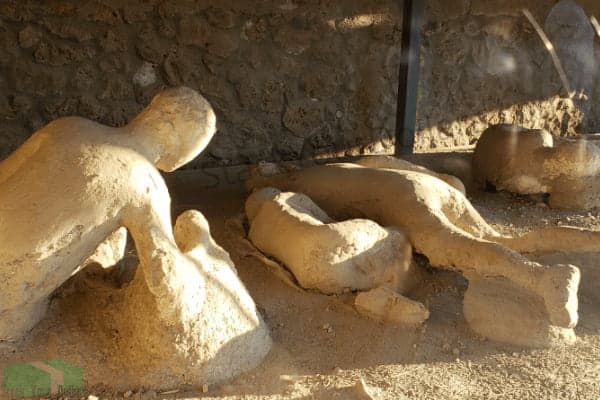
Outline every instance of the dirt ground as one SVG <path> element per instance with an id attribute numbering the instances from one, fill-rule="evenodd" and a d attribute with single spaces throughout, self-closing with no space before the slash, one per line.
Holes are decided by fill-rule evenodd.
<path id="1" fill-rule="evenodd" d="M 462 315 L 461 299 L 467 284 L 458 274 L 426 269 L 427 282 L 410 296 L 425 303 L 431 311 L 431 317 L 422 328 L 410 330 L 374 322 L 358 315 L 351 306 L 351 295 L 329 296 L 295 290 L 274 277 L 259 260 L 243 256 L 225 221 L 242 213 L 244 196 L 242 188 L 234 185 L 218 190 L 203 189 L 194 182 L 193 175 L 186 174 L 184 179 L 169 179 L 174 201 L 174 215 L 191 208 L 199 209 L 207 216 L 215 239 L 230 252 L 241 276 L 271 329 L 274 347 L 260 367 L 219 386 L 174 388 L 176 393 L 158 393 L 150 387 L 129 386 L 118 377 L 136 372 L 110 369 L 89 368 L 84 371 L 91 386 L 89 393 L 104 399 L 277 399 L 600 399 L 600 291 L 595 285 L 600 273 L 597 254 L 567 254 L 559 253 L 536 255 L 536 259 L 546 263 L 570 263 L 580 266 L 582 273 L 580 292 L 580 321 L 576 329 L 578 340 L 574 346 L 549 350 L 531 350 L 495 343 L 476 336 L 471 332 Z M 585 227 L 600 231 L 600 213 L 596 210 L 591 212 L 550 210 L 531 200 L 502 193 L 495 194 L 477 192 L 470 199 L 492 226 L 505 233 L 524 232 L 534 227 L 559 224 Z M 102 332 L 89 332 L 80 326 L 78 335 L 72 332 L 78 318 L 84 318 L 85 309 L 65 317 L 67 322 L 60 322 L 59 314 L 53 313 L 34 330 L 26 350 L 16 348 L 11 355 L 0 358 L 0 367 L 16 362 L 66 356 L 77 352 L 74 340 L 89 344 L 92 339 L 84 337 L 87 331 L 91 337 Z M 96 347 L 94 353 L 81 356 L 84 360 L 97 359 L 97 365 L 110 364 L 111 355 Z M 62 297 L 83 296 L 76 289 Z"/>

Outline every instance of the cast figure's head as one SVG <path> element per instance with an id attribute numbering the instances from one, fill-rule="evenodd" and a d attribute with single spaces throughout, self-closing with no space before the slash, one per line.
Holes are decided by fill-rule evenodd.
<path id="1" fill-rule="evenodd" d="M 189 162 L 201 153 L 206 147 L 215 133 L 216 129 L 216 116 L 209 102 L 202 96 L 192 89 L 185 87 L 177 87 L 165 90 L 156 95 L 151 102 L 129 125 L 130 131 L 153 149 L 152 160 L 160 170 L 170 172 Z"/>

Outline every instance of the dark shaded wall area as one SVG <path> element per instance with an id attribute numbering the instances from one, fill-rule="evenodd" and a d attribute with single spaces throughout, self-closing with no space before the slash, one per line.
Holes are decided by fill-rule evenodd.
<path id="1" fill-rule="evenodd" d="M 223 0 L 219 2 L 200 0 L 108 0 L 86 1 L 64 0 L 5 0 L 0 2 L 0 159 L 5 157 L 37 129 L 60 116 L 79 115 L 113 126 L 123 125 L 144 107 L 156 92 L 167 86 L 186 85 L 201 91 L 213 105 L 219 118 L 219 131 L 207 150 L 189 166 L 198 168 L 270 160 L 275 161 L 392 152 L 401 24 L 400 2 L 388 0 L 299 0 L 261 1 Z M 421 150 L 471 145 L 490 123 L 513 122 L 532 127 L 544 127 L 556 134 L 571 134 L 577 131 L 600 130 L 600 89 L 595 76 L 584 97 L 566 98 L 547 51 L 520 9 L 527 6 L 543 26 L 556 1 L 428 0 L 422 55 L 416 149 Z M 593 0 L 580 2 L 589 16 L 600 10 Z M 597 63 L 598 38 L 590 55 Z"/>
<path id="2" fill-rule="evenodd" d="M 219 120 L 219 132 L 203 155 L 193 162 L 194 167 L 245 163 L 262 159 L 280 160 L 353 154 L 375 150 L 382 151 L 392 146 L 397 67 L 390 55 L 400 45 L 399 10 L 393 2 L 380 0 L 310 1 L 155 1 L 6 1 L 0 2 L 0 157 L 4 157 L 37 129 L 53 119 L 76 114 L 113 126 L 125 124 L 164 86 L 187 85 L 202 92 L 214 106 Z"/>

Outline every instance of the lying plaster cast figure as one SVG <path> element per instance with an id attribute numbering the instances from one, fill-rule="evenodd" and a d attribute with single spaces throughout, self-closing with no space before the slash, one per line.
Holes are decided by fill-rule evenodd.
<path id="1" fill-rule="evenodd" d="M 384 228 L 372 221 L 364 219 L 357 219 L 335 222 L 309 198 L 302 194 L 280 191 L 273 188 L 264 188 L 253 193 L 246 201 L 246 213 L 250 222 L 249 239 L 257 248 L 283 262 L 292 272 L 302 287 L 306 289 L 316 289 L 327 294 L 341 294 L 345 289 L 366 290 L 382 285 L 390 285 L 395 290 L 402 291 L 407 284 L 410 272 L 412 249 L 404 234 L 398 230 Z"/>
<path id="2" fill-rule="evenodd" d="M 485 130 L 477 142 L 473 157 L 473 169 L 475 182 L 483 188 L 490 184 L 499 189 L 521 194 L 549 194 L 548 205 L 554 208 L 575 208 L 586 209 L 600 206 L 600 147 L 592 141 L 554 137 L 546 130 L 531 130 L 513 125 L 504 124 L 492 126 Z"/>
<path id="3" fill-rule="evenodd" d="M 412 267 L 412 248 L 405 235 L 397 229 L 387 229 L 370 220 L 358 219 L 335 222 L 308 197 L 300 193 L 282 192 L 273 188 L 264 188 L 254 192 L 246 201 L 246 213 L 250 222 L 249 239 L 262 252 L 274 257 L 288 267 L 304 289 L 315 289 L 327 294 L 339 294 L 348 289 L 365 291 L 384 286 L 390 288 L 391 292 L 383 290 L 376 292 L 390 301 L 376 307 L 380 310 L 394 302 L 404 305 L 401 315 L 393 313 L 392 318 L 397 322 L 409 325 L 421 324 L 430 315 L 424 305 L 400 296 L 414 284 L 415 273 Z M 368 307 L 362 307 L 368 312 Z"/>
<path id="4" fill-rule="evenodd" d="M 458 178 L 452 175 L 437 173 L 426 168 L 412 163 L 408 161 L 391 156 L 368 156 L 361 158 L 353 163 L 367 167 L 391 169 L 417 172 L 436 177 L 447 183 L 449 185 L 453 187 L 464 195 L 466 194 L 466 190 L 462 181 Z"/>
<path id="5" fill-rule="evenodd" d="M 271 174 L 278 169 L 272 165 L 260 166 L 252 172 L 247 184 L 249 189 L 272 187 L 306 194 L 330 215 L 339 220 L 347 218 L 366 217 L 386 226 L 396 226 L 404 231 L 417 252 L 427 255 L 432 266 L 460 270 L 470 281 L 485 278 L 501 278 L 542 299 L 543 313 L 555 329 L 547 334 L 573 337 L 572 327 L 577 324 L 577 290 L 580 277 L 579 270 L 571 265 L 544 266 L 530 261 L 511 249 L 524 252 L 549 250 L 596 251 L 600 249 L 600 233 L 586 231 L 575 228 L 551 228 L 533 232 L 517 238 L 503 236 L 491 228 L 477 212 L 463 194 L 445 182 L 429 174 L 412 171 L 364 167 L 354 164 L 331 164 L 293 171 Z M 264 176 L 261 171 L 270 171 Z"/>
<path id="6" fill-rule="evenodd" d="M 259 362 L 269 349 L 270 341 L 266 328 L 252 301 L 235 274 L 233 265 L 225 254 L 211 254 L 212 258 L 195 257 L 182 253 L 175 242 L 170 217 L 170 196 L 158 169 L 172 171 L 196 157 L 206 146 L 215 132 L 216 118 L 211 106 L 202 96 L 189 88 L 173 88 L 158 94 L 147 108 L 124 128 L 112 128 L 78 117 L 61 118 L 40 129 L 0 165 L 0 341 L 18 340 L 42 318 L 50 295 L 90 258 L 111 259 L 97 255 L 108 251 L 95 251 L 107 237 L 119 238 L 122 226 L 127 228 L 134 239 L 146 285 L 155 298 L 158 316 L 168 330 L 162 334 L 178 342 L 178 357 L 187 359 L 185 376 L 202 376 L 203 372 L 194 369 L 213 356 L 230 340 L 243 335 L 249 347 L 232 359 L 223 361 L 233 373 Z M 231 294 L 222 294 L 219 299 L 206 299 L 206 293 L 222 293 L 223 289 L 211 289 L 222 273 L 231 275 Z M 209 307 L 216 302 L 232 305 L 224 316 Z M 213 332 L 216 336 L 210 341 L 205 332 Z M 111 246 L 119 252 L 124 246 Z"/>

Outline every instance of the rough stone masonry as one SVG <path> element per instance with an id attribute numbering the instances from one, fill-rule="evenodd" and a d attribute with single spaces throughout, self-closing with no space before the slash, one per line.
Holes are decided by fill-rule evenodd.
<path id="1" fill-rule="evenodd" d="M 151 97 L 166 86 L 185 85 L 201 91 L 218 112 L 219 132 L 207 150 L 189 166 L 193 168 L 238 164 L 263 160 L 273 161 L 390 152 L 393 144 L 401 23 L 401 12 L 395 0 L 285 0 L 256 2 L 237 0 L 226 0 L 216 3 L 206 0 L 149 0 L 137 3 L 118 0 L 57 1 L 7 0 L 0 2 L 0 159 L 4 158 L 33 132 L 48 122 L 61 116 L 78 115 L 112 126 L 120 126 L 138 113 Z M 543 25 L 555 1 L 428 0 L 426 4 L 416 147 L 420 150 L 472 144 L 488 124 L 506 122 L 533 128 L 544 128 L 555 134 L 574 134 L 585 117 L 587 130 L 599 129 L 600 121 L 594 99 L 600 99 L 597 84 L 589 95 L 589 116 L 582 116 L 573 101 L 561 97 L 560 83 L 543 45 L 519 10 L 527 6 Z M 593 0 L 582 0 L 586 15 L 600 14 Z"/>

